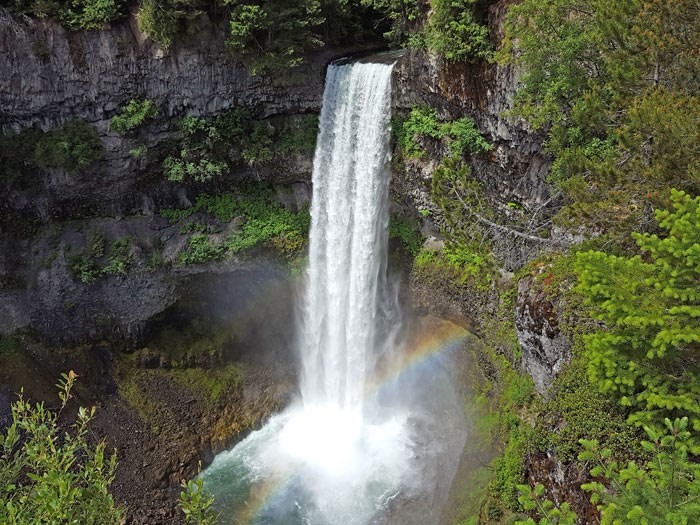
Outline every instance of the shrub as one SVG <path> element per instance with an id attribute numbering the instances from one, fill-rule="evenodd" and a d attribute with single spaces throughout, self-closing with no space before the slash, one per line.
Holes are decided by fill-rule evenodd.
<path id="1" fill-rule="evenodd" d="M 173 46 L 176 41 L 184 35 L 191 34 L 196 30 L 197 22 L 204 13 L 196 7 L 196 4 L 188 0 L 141 0 L 141 5 L 138 14 L 138 27 L 165 50 Z"/>
<path id="2" fill-rule="evenodd" d="M 35 161 L 43 168 L 60 168 L 70 172 L 74 172 L 87 167 L 104 157 L 103 145 L 94 127 L 83 121 L 72 121 L 59 128 L 47 132 L 38 139 L 34 152 Z"/>
<path id="3" fill-rule="evenodd" d="M 123 136 L 134 132 L 148 120 L 154 118 L 158 112 L 156 105 L 152 100 L 148 99 L 139 100 L 133 99 L 121 108 L 121 114 L 113 116 L 110 122 L 110 129 Z"/>
<path id="4" fill-rule="evenodd" d="M 580 278 L 576 289 L 594 309 L 592 317 L 604 323 L 605 327 L 585 337 L 589 376 L 602 392 L 613 395 L 632 410 L 631 421 L 659 430 L 665 418 L 688 416 L 694 429 L 700 431 L 700 387 L 697 380 L 697 353 L 700 337 L 698 278 L 700 274 L 700 247 L 697 242 L 700 236 L 700 196 L 694 199 L 685 193 L 674 190 L 672 194 L 673 209 L 655 212 L 662 234 L 632 234 L 644 256 L 629 257 L 611 255 L 598 251 L 577 253 L 576 270 Z"/>
<path id="5" fill-rule="evenodd" d="M 133 262 L 133 256 L 132 249 L 133 243 L 131 238 L 126 237 L 113 242 L 110 246 L 110 249 L 108 257 L 108 265 L 102 269 L 102 274 L 114 274 L 125 275 L 129 269 Z"/>
<path id="6" fill-rule="evenodd" d="M 440 140 L 445 142 L 451 155 L 458 158 L 466 154 L 472 155 L 491 150 L 492 146 L 481 134 L 475 126 L 474 121 L 467 117 L 451 121 L 439 122 L 434 108 L 426 107 L 417 107 L 412 109 L 408 117 L 403 120 L 394 121 L 392 128 L 400 149 L 401 153 L 409 157 L 419 158 L 424 156 L 426 152 L 424 146 L 426 139 Z"/>
<path id="7" fill-rule="evenodd" d="M 92 30 L 102 29 L 107 23 L 116 20 L 122 16 L 122 10 L 123 2 L 116 0 L 69 0 L 60 10 L 59 18 L 62 24 L 69 29 L 75 30 L 79 29 Z"/>
<path id="8" fill-rule="evenodd" d="M 426 45 L 448 60 L 453 61 L 467 61 L 472 62 L 491 58 L 493 46 L 491 41 L 488 27 L 477 19 L 476 10 L 481 0 L 431 0 L 432 12 L 425 31 L 424 40 Z"/>
<path id="9" fill-rule="evenodd" d="M 47 409 L 43 403 L 31 404 L 21 396 L 12 406 L 12 423 L 0 437 L 0 522 L 19 525 L 78 523 L 88 525 L 118 525 L 122 519 L 122 511 L 116 507 L 107 487 L 113 482 L 116 465 L 116 454 L 108 455 L 103 441 L 92 447 L 88 440 L 89 424 L 95 413 L 95 409 L 78 408 L 76 422 L 70 426 L 59 424 L 59 418 L 72 396 L 71 391 L 77 376 L 73 371 L 63 375 L 58 385 L 61 404 L 58 413 Z"/>
<path id="10" fill-rule="evenodd" d="M 583 489 L 591 493 L 591 500 L 601 512 L 601 524 L 690 524 L 700 522 L 700 465 L 690 460 L 689 453 L 692 447 L 687 418 L 677 418 L 672 421 L 667 418 L 664 422 L 663 432 L 645 428 L 650 441 L 642 441 L 642 446 L 653 458 L 642 466 L 633 461 L 623 465 L 612 459 L 612 451 L 601 447 L 596 440 L 581 440 L 584 450 L 578 458 L 593 465 L 590 473 L 596 480 L 582 485 Z M 538 524 L 558 523 L 562 525 L 575 525 L 577 516 L 566 502 L 558 507 L 544 497 L 544 487 L 539 484 L 533 488 L 523 485 L 517 487 L 521 493 L 520 500 L 526 510 L 535 511 L 541 518 Z M 531 518 L 525 521 L 517 521 L 515 525 L 537 525 L 536 521 Z"/>
<path id="11" fill-rule="evenodd" d="M 413 218 L 409 218 L 392 216 L 389 222 L 389 237 L 398 239 L 403 243 L 404 247 L 411 255 L 416 256 L 420 250 L 423 240 L 419 228 L 419 224 L 417 220 Z"/>

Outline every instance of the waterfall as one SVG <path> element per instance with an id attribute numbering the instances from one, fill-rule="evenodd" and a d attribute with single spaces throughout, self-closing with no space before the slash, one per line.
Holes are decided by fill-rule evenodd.
<path id="1" fill-rule="evenodd" d="M 450 390 L 445 366 L 436 358 L 400 359 L 402 347 L 393 342 L 399 327 L 395 297 L 387 283 L 387 251 L 391 76 L 392 64 L 355 62 L 347 65 L 329 65 L 314 162 L 309 261 L 298 340 L 301 359 L 300 399 L 230 450 L 220 453 L 202 474 L 205 489 L 213 495 L 223 523 L 306 525 L 365 525 L 373 523 L 412 525 L 436 523 L 454 471 L 463 440 L 450 449 L 448 435 L 464 436 L 452 422 L 462 417 L 460 403 Z M 414 350 L 417 357 L 433 345 L 418 345 Z M 448 449 L 454 451 L 449 462 L 445 454 Z"/>
<path id="2" fill-rule="evenodd" d="M 368 376 L 372 372 L 381 334 L 379 306 L 385 286 L 390 148 L 390 94 L 392 65 L 372 63 L 356 63 L 329 66 L 320 120 L 320 128 L 314 161 L 308 282 L 303 308 L 304 313 L 301 352 L 303 368 L 301 390 L 304 403 L 308 405 L 331 405 L 347 409 L 362 408 Z"/>

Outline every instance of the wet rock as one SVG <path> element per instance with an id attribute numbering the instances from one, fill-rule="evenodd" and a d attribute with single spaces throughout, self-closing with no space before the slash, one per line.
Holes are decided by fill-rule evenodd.
<path id="1" fill-rule="evenodd" d="M 545 394 L 552 381 L 564 364 L 570 360 L 571 350 L 569 339 L 560 331 L 557 305 L 537 283 L 534 276 L 526 276 L 518 282 L 518 292 L 516 310 L 516 329 L 518 338 L 523 354 L 524 366 L 534 381 L 537 391 L 541 394 Z"/>

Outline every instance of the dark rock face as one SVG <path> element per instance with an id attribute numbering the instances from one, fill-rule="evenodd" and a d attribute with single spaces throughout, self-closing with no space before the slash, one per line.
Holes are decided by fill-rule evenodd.
<path id="1" fill-rule="evenodd" d="M 265 117 L 274 114 L 313 111 L 320 108 L 325 64 L 329 57 L 321 55 L 311 58 L 295 77 L 283 82 L 272 76 L 251 76 L 244 67 L 234 61 L 225 48 L 224 33 L 213 26 L 197 34 L 196 42 L 164 52 L 139 32 L 134 16 L 126 23 L 112 26 L 109 30 L 69 32 L 54 22 L 35 21 L 19 22 L 6 13 L 0 15 L 0 70 L 6 73 L 0 80 L 0 127 L 3 131 L 37 125 L 43 128 L 53 127 L 70 118 L 78 118 L 93 122 L 104 122 L 114 115 L 119 106 L 133 98 L 149 98 L 156 102 L 162 116 L 167 118 L 183 115 L 210 115 L 238 106 L 259 108 Z"/>
<path id="2" fill-rule="evenodd" d="M 151 149 L 171 136 L 180 116 L 212 116 L 231 108 L 245 107 L 261 118 L 317 112 L 321 104 L 326 63 L 340 51 L 328 50 L 307 58 L 305 64 L 283 79 L 277 76 L 252 76 L 226 51 L 224 33 L 213 26 L 197 35 L 196 41 L 165 52 L 139 32 L 134 17 L 107 30 L 68 32 L 53 21 L 18 20 L 0 8 L 0 106 L 0 132 L 15 131 L 34 126 L 47 130 L 78 118 L 94 125 L 105 148 L 105 159 L 74 174 L 55 169 L 37 174 L 36 182 L 21 188 L 0 183 L 0 244 L 0 334 L 28 328 L 48 343 L 74 343 L 106 337 L 127 342 L 136 341 L 145 322 L 179 300 L 181 283 L 200 273 L 228 273 L 256 265 L 252 262 L 229 262 L 145 271 L 146 252 L 161 244 L 165 262 L 170 264 L 187 240 L 155 213 L 162 207 L 189 207 L 195 199 L 189 189 L 168 182 L 152 167 L 146 170 L 142 159 L 135 158 L 128 152 L 140 142 Z M 69 272 L 70 260 L 86 243 L 90 232 L 100 232 L 109 241 L 129 236 L 137 242 L 136 265 L 126 276 L 100 277 L 95 284 L 83 284 Z M 281 202 L 292 210 L 307 200 L 312 159 L 298 154 L 256 171 L 243 166 L 208 191 L 225 191 L 245 181 L 266 179 L 292 190 L 279 193 Z M 109 121 L 129 99 L 153 99 L 159 110 L 157 118 L 146 125 L 138 140 L 120 137 L 109 129 Z M 18 231 L 16 217 L 33 225 L 31 232 Z"/>
<path id="3" fill-rule="evenodd" d="M 185 116 L 211 116 L 236 107 L 247 107 L 261 117 L 317 112 L 321 104 L 326 63 L 338 51 L 328 51 L 309 58 L 294 74 L 283 80 L 274 76 L 251 76 L 244 67 L 234 61 L 225 46 L 225 34 L 214 26 L 202 31 L 193 43 L 165 52 L 139 32 L 135 18 L 106 30 L 69 32 L 53 21 L 19 21 L 0 9 L 0 70 L 4 73 L 0 78 L 0 132 L 16 131 L 33 126 L 48 130 L 74 119 L 84 120 L 94 125 L 105 148 L 105 160 L 77 174 L 67 174 L 57 169 L 46 173 L 42 194 L 15 192 L 10 207 L 43 219 L 54 219 L 141 213 L 151 213 L 157 203 L 177 201 L 176 190 L 166 183 L 149 180 L 143 170 L 143 159 L 133 157 L 128 152 L 138 144 L 135 140 L 122 138 L 109 129 L 109 120 L 130 99 L 152 99 L 158 109 L 158 117 L 145 128 L 142 141 L 150 148 L 172 135 L 177 118 Z M 305 167 L 290 163 L 285 170 L 293 181 Z M 242 169 L 238 178 L 262 177 L 260 173 Z"/>
<path id="4" fill-rule="evenodd" d="M 436 108 L 439 117 L 449 119 L 468 117 L 473 119 L 478 129 L 494 147 L 490 152 L 473 157 L 469 161 L 473 174 L 483 185 L 488 204 L 498 216 L 507 219 L 510 214 L 509 207 L 514 205 L 532 211 L 546 208 L 550 203 L 551 197 L 546 179 L 551 161 L 542 149 L 542 136 L 532 131 L 523 121 L 506 117 L 505 113 L 512 109 L 514 96 L 518 86 L 520 73 L 513 65 L 452 63 L 419 51 L 409 50 L 395 67 L 393 91 L 394 95 L 394 107 L 398 110 L 406 110 L 416 106 L 428 106 Z M 433 154 L 424 159 L 408 159 L 404 171 L 394 174 L 394 194 L 415 207 L 430 210 L 433 217 L 439 217 L 439 211 L 430 199 L 432 173 L 438 165 Z M 512 241 L 496 242 L 494 248 L 508 270 L 519 267 L 536 253 L 537 247 L 516 247 Z M 489 19 L 492 32 L 499 36 L 509 0 L 503 0 L 489 7 Z"/>
<path id="5" fill-rule="evenodd" d="M 537 391 L 541 394 L 545 394 L 549 386 L 559 371 L 571 359 L 571 349 L 569 339 L 560 331 L 557 307 L 542 288 L 537 286 L 534 277 L 528 276 L 518 281 L 518 295 L 516 309 L 516 328 L 519 342 L 523 352 L 523 359 L 525 367 L 533 379 Z"/>

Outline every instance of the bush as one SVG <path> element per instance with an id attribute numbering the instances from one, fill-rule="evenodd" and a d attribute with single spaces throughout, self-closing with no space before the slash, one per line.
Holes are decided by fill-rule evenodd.
<path id="1" fill-rule="evenodd" d="M 132 133 L 141 126 L 148 120 L 154 118 L 158 112 L 156 105 L 152 100 L 148 99 L 140 100 L 132 99 L 126 105 L 122 107 L 120 114 L 113 117 L 110 122 L 110 129 L 123 136 Z"/>
<path id="2" fill-rule="evenodd" d="M 180 252 L 178 262 L 183 265 L 188 264 L 197 264 L 222 258 L 225 253 L 225 247 L 212 245 L 207 235 L 203 234 L 196 234 L 189 238 L 188 248 Z"/>
<path id="3" fill-rule="evenodd" d="M 123 2 L 116 0 L 69 0 L 61 10 L 59 17 L 62 24 L 69 29 L 75 30 L 79 29 L 92 30 L 102 29 L 107 23 L 115 20 L 121 18 Z"/>
<path id="4" fill-rule="evenodd" d="M 305 246 L 307 233 L 310 226 L 310 216 L 307 209 L 294 213 L 286 209 L 276 202 L 273 189 L 260 185 L 247 188 L 245 192 L 240 194 L 227 193 L 213 196 L 200 196 L 193 207 L 182 210 L 163 209 L 160 213 L 173 224 L 181 223 L 197 212 L 206 211 L 219 221 L 227 223 L 239 217 L 244 221 L 239 231 L 231 235 L 223 246 L 213 247 L 208 244 L 208 236 L 204 234 L 194 235 L 190 241 L 190 248 L 181 255 L 180 262 L 184 264 L 195 263 L 222 257 L 226 254 L 236 254 L 257 245 L 269 244 L 286 257 L 294 258 Z M 194 255 L 192 241 L 196 237 L 194 250 L 201 255 Z"/>
<path id="5" fill-rule="evenodd" d="M 132 249 L 133 243 L 131 238 L 126 237 L 113 242 L 110 246 L 110 249 L 108 257 L 108 265 L 102 269 L 102 274 L 114 274 L 125 275 L 129 269 L 133 262 L 133 256 Z"/>
<path id="6" fill-rule="evenodd" d="M 35 161 L 43 168 L 60 168 L 70 172 L 74 172 L 87 167 L 104 157 L 103 145 L 94 127 L 83 121 L 72 121 L 59 128 L 47 132 L 38 139 L 34 152 Z"/>
<path id="7" fill-rule="evenodd" d="M 585 450 L 579 455 L 579 459 L 592 465 L 590 474 L 595 480 L 581 487 L 591 493 L 591 500 L 601 513 L 601 524 L 690 524 L 700 522 L 700 465 L 690 460 L 691 438 L 687 418 L 677 418 L 672 421 L 667 418 L 664 422 L 663 432 L 645 428 L 650 441 L 642 441 L 642 446 L 653 458 L 642 466 L 633 461 L 624 465 L 612 459 L 611 449 L 601 448 L 597 440 L 580 440 Z M 577 516 L 571 510 L 567 502 L 558 507 L 543 497 L 544 487 L 538 484 L 534 489 L 523 485 L 517 487 L 521 493 L 519 500 L 526 510 L 535 511 L 541 516 L 540 525 L 555 523 L 563 525 L 575 525 Z M 517 521 L 515 525 L 537 525 L 532 518 L 525 521 Z"/>
<path id="8" fill-rule="evenodd" d="M 197 22 L 204 12 L 196 8 L 196 4 L 188 0 L 141 0 L 141 4 L 138 14 L 138 23 L 139 29 L 148 35 L 152 40 L 156 42 L 164 49 L 169 49 L 180 38 L 184 35 L 191 34 L 196 30 Z"/>
<path id="9" fill-rule="evenodd" d="M 700 430 L 700 389 L 697 372 L 698 357 L 697 352 L 700 336 L 698 279 L 700 274 L 700 249 L 697 241 L 700 237 L 700 197 L 694 198 L 675 189 L 672 194 L 673 209 L 655 212 L 662 234 L 632 234 L 644 256 L 629 257 L 610 255 L 600 251 L 578 252 L 575 268 L 580 278 L 576 289 L 594 309 L 593 318 L 604 323 L 605 328 L 585 337 L 589 376 L 602 392 L 611 394 L 632 411 L 631 421 L 658 430 L 662 428 L 665 418 L 673 419 L 687 415 L 695 431 Z"/>
<path id="10" fill-rule="evenodd" d="M 426 45 L 448 60 L 473 62 L 479 60 L 487 60 L 491 58 L 493 46 L 491 41 L 488 27 L 478 20 L 476 14 L 476 9 L 482 0 L 431 0 L 432 13 L 425 31 L 424 40 Z"/>
<path id="11" fill-rule="evenodd" d="M 467 117 L 451 121 L 439 122 L 434 108 L 426 107 L 417 107 L 412 109 L 408 117 L 403 120 L 394 121 L 392 128 L 402 154 L 411 157 L 418 158 L 423 157 L 426 153 L 424 145 L 426 138 L 445 142 L 450 153 L 454 157 L 459 158 L 466 154 L 472 155 L 491 150 L 491 146 L 476 128 L 473 120 Z"/>
<path id="12" fill-rule="evenodd" d="M 103 440 L 93 447 L 88 440 L 89 424 L 95 413 L 95 409 L 78 408 L 76 422 L 69 426 L 59 424 L 59 418 L 72 396 L 71 391 L 77 375 L 69 371 L 59 383 L 60 409 L 56 412 L 47 409 L 42 402 L 32 405 L 21 396 L 12 406 L 12 422 L 0 439 L 0 523 L 20 525 L 79 523 L 83 525 L 117 525 L 122 522 L 122 511 L 116 507 L 107 487 L 113 482 L 116 466 L 116 455 L 107 456 Z"/>
<path id="13" fill-rule="evenodd" d="M 402 243 L 407 252 L 414 256 L 416 256 L 420 250 L 423 240 L 420 231 L 420 226 L 417 220 L 413 218 L 398 217 L 392 216 L 389 222 L 389 237 L 399 239 Z"/>

